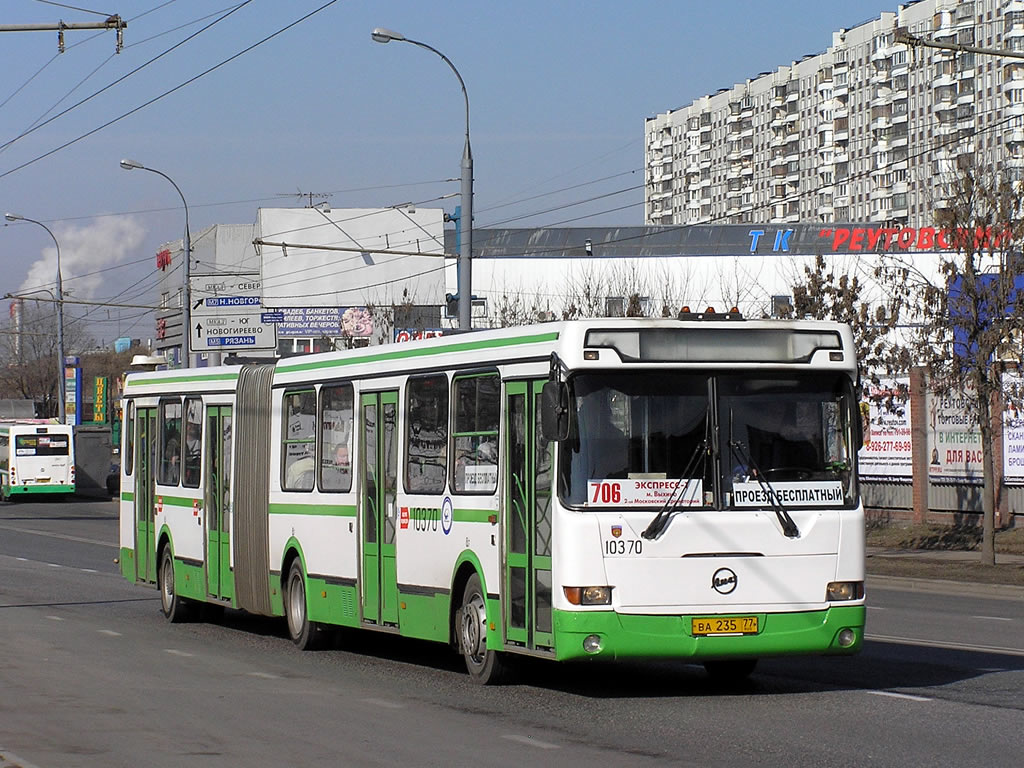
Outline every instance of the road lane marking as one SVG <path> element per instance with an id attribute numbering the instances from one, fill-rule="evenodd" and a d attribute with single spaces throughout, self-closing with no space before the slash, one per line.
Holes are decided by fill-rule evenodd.
<path id="1" fill-rule="evenodd" d="M 899 699 L 923 702 L 932 701 L 931 698 L 893 692 L 878 690 L 872 690 L 866 692 L 872 695 L 882 696 Z"/>
<path id="2" fill-rule="evenodd" d="M 49 615 L 45 618 L 55 621 L 63 621 L 65 620 L 61 617 L 53 615 Z"/>
<path id="3" fill-rule="evenodd" d="M 108 540 L 100 540 L 57 533 L 23 528 L 0 524 L 0 529 L 8 530 L 14 532 L 26 534 L 60 539 L 115 548 L 119 548 L 119 543 L 113 543 Z"/>
<path id="4" fill-rule="evenodd" d="M 113 637 L 117 637 L 122 636 L 122 633 L 113 630 L 105 629 L 96 630 L 98 633 Z"/>
<path id="5" fill-rule="evenodd" d="M 971 617 L 972 618 L 980 620 L 996 621 L 1000 621 L 1009 622 L 1014 620 L 1010 617 L 988 616 L 984 616 L 980 615 Z"/>
<path id="6" fill-rule="evenodd" d="M 175 649 L 164 649 L 166 653 L 182 657 L 193 657 L 194 654 L 187 652 Z"/>
<path id="7" fill-rule="evenodd" d="M 81 571 L 85 573 L 89 573 L 94 574 L 99 572 L 96 569 L 82 568 Z"/>
<path id="8" fill-rule="evenodd" d="M 60 564 L 54 563 L 46 563 L 47 566 L 53 568 L 60 568 L 64 567 Z"/>
<path id="9" fill-rule="evenodd" d="M 373 698 L 367 698 L 360 700 L 362 701 L 382 708 L 391 709 L 400 709 L 405 708 L 405 705 L 399 703 L 381 699 Z"/>
<path id="10" fill-rule="evenodd" d="M 247 673 L 246 675 L 265 679 L 280 679 L 280 676 L 272 673 L 256 671 Z"/>
<path id="11" fill-rule="evenodd" d="M 528 736 L 512 734 L 504 734 L 501 738 L 541 749 L 560 749 L 559 745 L 554 744 L 541 741 Z"/>
<path id="12" fill-rule="evenodd" d="M 1024 648 L 1015 648 L 928 640 L 915 638 L 870 634 L 865 634 L 865 640 L 907 645 L 915 645 L 965 651 L 996 653 L 1018 656 L 1024 656 Z"/>

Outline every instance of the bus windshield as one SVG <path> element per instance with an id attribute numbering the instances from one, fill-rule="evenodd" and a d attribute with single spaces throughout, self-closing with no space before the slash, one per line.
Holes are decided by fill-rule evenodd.
<path id="1" fill-rule="evenodd" d="M 569 439 L 563 443 L 559 474 L 560 496 L 570 506 L 715 507 L 772 506 L 766 495 L 773 491 L 785 506 L 847 506 L 855 503 L 854 454 L 851 431 L 853 394 L 849 379 L 841 374 L 791 373 L 745 375 L 696 373 L 583 373 L 571 379 L 573 425 Z"/>

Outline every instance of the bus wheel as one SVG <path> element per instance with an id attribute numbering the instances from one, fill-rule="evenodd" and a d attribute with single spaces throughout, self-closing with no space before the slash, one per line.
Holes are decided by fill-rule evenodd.
<path id="1" fill-rule="evenodd" d="M 305 582 L 300 561 L 297 557 L 291 565 L 286 583 L 285 600 L 285 610 L 290 638 L 300 650 L 312 650 L 319 647 L 321 632 L 316 624 L 309 621 L 306 600 Z"/>
<path id="2" fill-rule="evenodd" d="M 455 634 L 469 674 L 474 681 L 484 685 L 500 684 L 508 675 L 508 663 L 503 654 L 486 648 L 486 638 L 487 624 L 485 600 L 479 576 L 475 572 L 469 579 L 465 587 L 461 606 L 455 617 Z"/>
<path id="3" fill-rule="evenodd" d="M 706 672 L 715 682 L 730 683 L 738 683 L 748 678 L 753 672 L 757 664 L 757 659 L 731 659 L 729 660 L 711 660 L 703 662 Z"/>
<path id="4" fill-rule="evenodd" d="M 190 601 L 177 594 L 175 587 L 175 583 L 173 563 L 173 557 L 170 546 L 165 546 L 162 552 L 158 579 L 162 612 L 170 623 L 177 623 L 190 620 L 193 606 Z"/>

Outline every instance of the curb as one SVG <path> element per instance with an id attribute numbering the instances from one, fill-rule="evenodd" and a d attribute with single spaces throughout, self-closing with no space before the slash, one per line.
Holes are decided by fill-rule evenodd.
<path id="1" fill-rule="evenodd" d="M 1024 587 L 1012 585 L 971 582 L 960 582 L 947 580 L 875 575 L 867 573 L 867 588 L 876 587 L 883 589 L 895 589 L 909 591 L 916 591 L 940 594 L 1024 601 Z"/>

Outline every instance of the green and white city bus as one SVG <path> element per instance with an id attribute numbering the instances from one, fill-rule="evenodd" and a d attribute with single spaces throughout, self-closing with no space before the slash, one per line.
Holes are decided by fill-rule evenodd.
<path id="1" fill-rule="evenodd" d="M 0 494 L 4 500 L 28 494 L 70 494 L 75 492 L 75 460 L 72 427 L 46 419 L 29 419 L 0 422 Z"/>
<path id="2" fill-rule="evenodd" d="M 291 638 L 302 649 L 316 646 L 333 626 L 358 627 L 449 643 L 464 656 L 468 670 L 480 683 L 500 680 L 515 653 L 558 660 L 660 658 L 701 661 L 713 675 L 744 676 L 762 656 L 855 653 L 862 645 L 864 624 L 864 538 L 855 467 L 859 428 L 854 391 L 857 370 L 849 327 L 826 322 L 758 320 L 711 314 L 686 319 L 602 319 L 503 329 L 239 366 L 131 374 L 125 385 L 120 528 L 120 568 L 128 580 L 156 584 L 167 619 L 181 621 L 204 602 L 285 618 Z"/>

